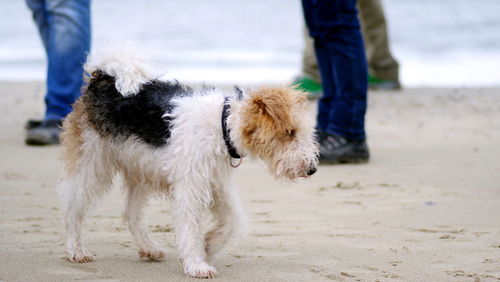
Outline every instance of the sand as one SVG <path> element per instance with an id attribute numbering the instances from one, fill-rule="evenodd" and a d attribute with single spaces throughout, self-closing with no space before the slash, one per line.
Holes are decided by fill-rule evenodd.
<path id="1" fill-rule="evenodd" d="M 406 89 L 400 92 L 371 92 L 367 128 L 372 156 L 370 163 L 361 165 L 321 166 L 315 177 L 292 184 L 275 181 L 258 162 L 244 161 L 243 165 L 235 170 L 235 180 L 238 184 L 249 222 L 246 234 L 214 263 L 220 272 L 219 281 L 499 281 L 500 275 L 500 89 Z M 24 135 L 23 126 L 27 118 L 41 116 L 43 105 L 43 84 L 39 82 L 27 83 L 2 82 L 0 86 L 0 145 L 0 281 L 61 281 L 78 280 L 101 281 L 176 281 L 192 280 L 183 275 L 173 244 L 168 201 L 159 199 L 153 200 L 147 214 L 153 237 L 163 244 L 168 253 L 163 262 L 148 262 L 139 259 L 131 236 L 121 218 L 124 200 L 118 188 L 107 196 L 91 211 L 84 229 L 84 237 L 87 247 L 97 257 L 95 262 L 84 264 L 72 264 L 64 260 L 63 230 L 58 200 L 54 189 L 61 176 L 60 147 L 26 147 L 23 142 Z"/>

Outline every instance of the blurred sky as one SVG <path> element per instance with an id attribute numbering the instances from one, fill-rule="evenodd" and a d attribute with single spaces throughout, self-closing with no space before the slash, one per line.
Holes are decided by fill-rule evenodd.
<path id="1" fill-rule="evenodd" d="M 279 83 L 286 82 L 299 72 L 302 46 L 302 18 L 300 0 L 215 0 L 209 1 L 189 0 L 94 0 L 92 4 L 93 30 L 93 49 L 122 44 L 126 40 L 149 54 L 167 75 L 188 82 L 227 83 Z M 500 73 L 497 69 L 500 62 L 500 0 L 384 0 L 393 52 L 401 64 L 401 80 L 405 86 L 441 86 L 445 87 L 478 86 L 500 86 Z M 44 78 L 46 65 L 43 49 L 29 11 L 22 0 L 1 0 L 0 5 L 0 80 L 40 80 Z"/>

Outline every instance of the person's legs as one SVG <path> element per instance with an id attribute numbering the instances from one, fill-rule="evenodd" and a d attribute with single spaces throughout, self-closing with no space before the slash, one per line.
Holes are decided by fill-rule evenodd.
<path id="1" fill-rule="evenodd" d="M 369 86 L 373 89 L 400 89 L 399 76 L 399 64 L 390 51 L 386 21 L 381 1 L 379 0 L 359 0 L 357 4 L 359 12 L 359 17 L 362 29 L 362 33 L 365 46 L 366 56 L 368 60 L 369 78 Z M 311 55 L 314 51 L 312 38 L 306 33 L 304 40 L 305 46 L 302 59 L 302 71 L 303 75 L 310 77 L 319 81 L 318 76 L 318 67 L 315 57 Z"/>
<path id="2" fill-rule="evenodd" d="M 34 20 L 38 28 L 48 59 L 47 81 L 45 98 L 46 108 L 44 121 L 29 120 L 26 126 L 27 132 L 26 143 L 31 145 L 59 144 L 60 127 L 63 119 L 71 110 L 71 106 L 79 96 L 82 83 L 83 71 L 83 65 L 86 55 L 90 48 L 90 0 L 26 0 L 29 7 L 32 11 Z"/>
<path id="3" fill-rule="evenodd" d="M 384 80 L 399 81 L 399 65 L 390 52 L 386 20 L 383 9 L 382 4 L 379 0 L 358 0 L 359 13 L 363 34 L 368 62 L 370 74 L 380 79 Z"/>
<path id="4" fill-rule="evenodd" d="M 317 128 L 320 133 L 320 159 L 326 159 L 332 162 L 342 161 L 349 162 L 368 161 L 368 151 L 365 141 L 364 119 L 367 103 L 367 68 L 363 42 L 357 17 L 356 0 L 342 1 L 323 1 L 303 0 L 304 13 L 311 36 L 315 38 L 315 49 L 323 86 L 323 97 L 319 100 L 318 111 L 318 123 Z M 362 155 L 354 154 L 359 147 L 363 150 Z M 349 158 L 343 158 L 347 154 Z"/>
<path id="5" fill-rule="evenodd" d="M 45 120 L 59 120 L 65 117 L 71 110 L 71 106 L 80 94 L 80 88 L 82 84 L 83 70 L 83 65 L 90 47 L 90 0 L 46 0 L 46 8 L 48 27 L 48 32 L 46 48 L 48 60 L 47 83 L 47 91 L 45 99 L 46 107 Z"/>
<path id="6" fill-rule="evenodd" d="M 304 0 L 304 9 L 308 26 L 311 34 L 315 39 L 315 45 L 324 91 L 324 96 L 319 102 L 318 128 L 330 134 L 336 134 L 351 139 L 365 139 L 364 124 L 364 117 L 366 109 L 367 89 L 367 69 L 363 43 L 359 27 L 359 23 L 354 0 L 344 1 L 317 1 Z"/>

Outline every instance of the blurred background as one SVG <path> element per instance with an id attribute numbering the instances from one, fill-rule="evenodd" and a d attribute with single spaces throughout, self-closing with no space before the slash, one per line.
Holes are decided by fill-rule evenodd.
<path id="1" fill-rule="evenodd" d="M 218 0 L 210 1 L 188 0 L 95 0 L 92 4 L 93 49 L 122 43 L 126 40 L 140 47 L 150 54 L 168 77 L 174 77 L 185 82 L 228 83 L 283 83 L 299 73 L 303 44 L 302 30 L 303 22 L 300 1 L 280 0 Z M 401 79 L 404 87 L 481 87 L 500 86 L 500 0 L 383 0 L 391 41 L 391 49 L 401 65 Z M 0 81 L 21 81 L 44 80 L 46 63 L 44 52 L 30 13 L 23 0 L 1 0 L 0 5 Z"/>

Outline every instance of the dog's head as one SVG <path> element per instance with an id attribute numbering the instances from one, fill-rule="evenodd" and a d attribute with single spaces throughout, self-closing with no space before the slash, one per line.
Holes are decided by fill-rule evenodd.
<path id="1" fill-rule="evenodd" d="M 241 109 L 241 143 L 249 153 L 261 159 L 267 163 L 273 175 L 280 178 L 295 179 L 299 177 L 307 177 L 315 173 L 317 168 L 317 162 L 318 146 L 314 137 L 314 129 L 311 114 L 307 109 L 307 103 L 306 94 L 293 88 L 281 87 L 277 88 L 263 88 L 250 92 Z"/>

